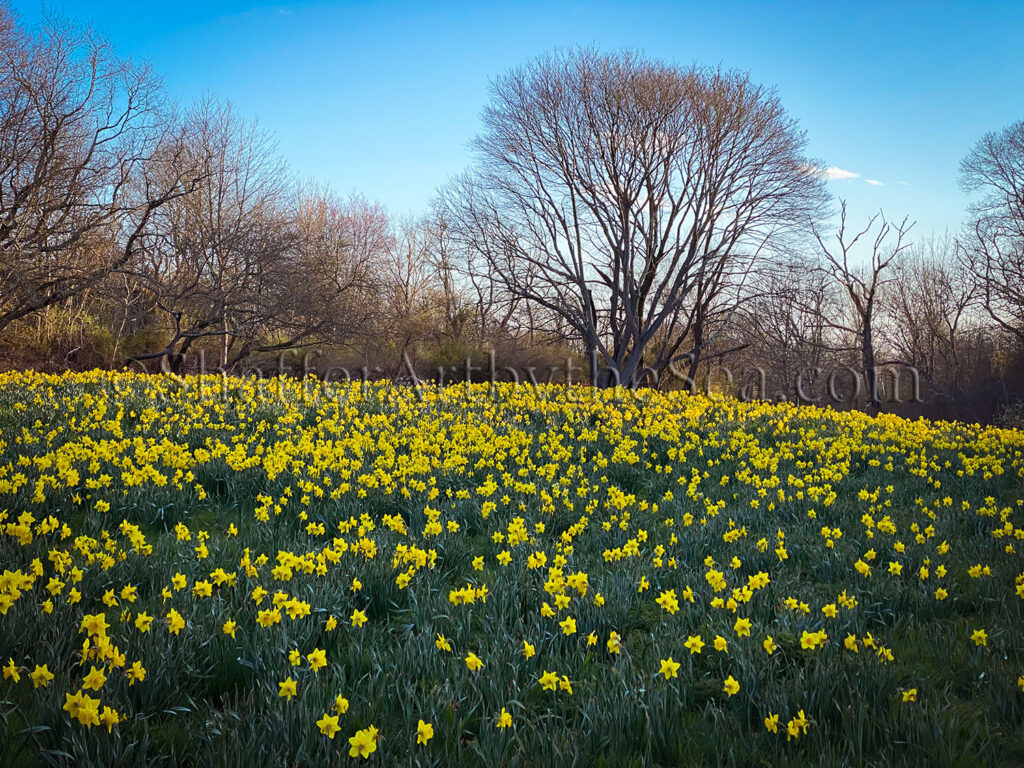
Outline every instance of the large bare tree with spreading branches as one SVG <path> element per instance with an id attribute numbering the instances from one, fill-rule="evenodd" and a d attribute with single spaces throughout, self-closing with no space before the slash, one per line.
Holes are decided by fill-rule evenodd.
<path id="1" fill-rule="evenodd" d="M 991 318 L 1002 328 L 1016 337 L 1019 343 L 1024 344 L 1024 121 L 1019 121 L 1002 130 L 988 133 L 981 138 L 961 163 L 960 180 L 965 191 L 980 194 L 970 208 L 972 218 L 959 242 L 961 261 L 974 277 L 980 299 Z"/>
<path id="2" fill-rule="evenodd" d="M 118 58 L 108 44 L 91 30 L 48 16 L 35 31 L 21 28 L 5 3 L 0 2 L 0 333 L 17 320 L 78 295 L 121 268 L 138 260 L 141 234 L 158 208 L 196 188 L 207 169 L 201 157 L 194 164 L 182 164 L 182 130 L 167 108 L 159 84 L 149 69 Z"/>
<path id="3" fill-rule="evenodd" d="M 605 54 L 588 49 L 546 55 L 495 80 L 484 116 L 484 129 L 476 144 L 478 163 L 443 194 L 453 239 L 480 259 L 511 300 L 527 300 L 541 323 L 563 325 L 581 345 L 593 363 L 607 372 L 603 382 L 638 385 L 650 371 L 660 374 L 682 362 L 694 367 L 711 342 L 709 320 L 722 317 L 721 302 L 736 295 L 732 289 L 754 261 L 780 248 L 822 210 L 827 198 L 821 177 L 804 156 L 805 138 L 774 92 L 752 82 L 746 74 L 712 69 L 674 67 L 631 52 Z"/>

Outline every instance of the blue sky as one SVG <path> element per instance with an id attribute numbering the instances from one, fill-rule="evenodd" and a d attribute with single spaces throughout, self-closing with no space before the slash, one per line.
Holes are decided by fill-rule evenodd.
<path id="1" fill-rule="evenodd" d="M 912 217 L 917 235 L 959 227 L 967 200 L 957 185 L 958 162 L 982 133 L 1024 118 L 1024 3 L 897 3 L 585 2 L 557 3 L 333 2 L 271 3 L 180 0 L 147 4 L 115 0 L 49 2 L 50 6 L 77 20 L 92 20 L 124 54 L 150 61 L 174 96 L 185 102 L 209 90 L 226 97 L 276 135 L 280 149 L 298 174 L 326 180 L 342 193 L 360 192 L 401 214 L 423 212 L 437 187 L 470 162 L 468 143 L 477 132 L 490 78 L 551 48 L 591 44 L 610 50 L 629 46 L 678 64 L 700 63 L 749 70 L 756 81 L 777 87 L 783 104 L 808 133 L 809 153 L 824 164 L 858 176 L 830 181 L 832 193 L 846 198 L 856 222 L 881 208 L 891 218 Z M 39 0 L 12 0 L 12 6 L 29 23 L 40 14 Z"/>

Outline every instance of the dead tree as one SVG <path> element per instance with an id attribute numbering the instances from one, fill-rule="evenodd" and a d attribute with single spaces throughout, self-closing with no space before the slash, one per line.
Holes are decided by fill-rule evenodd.
<path id="1" fill-rule="evenodd" d="M 865 227 L 851 236 L 847 231 L 846 202 L 842 201 L 839 226 L 832 243 L 828 245 L 816 226 L 814 231 L 822 256 L 821 268 L 831 279 L 848 301 L 848 321 L 841 318 L 825 318 L 825 325 L 853 342 L 840 351 L 854 351 L 859 355 L 866 388 L 866 413 L 877 416 L 881 403 L 878 370 L 881 366 L 891 365 L 898 361 L 879 362 L 877 358 L 877 341 L 875 324 L 881 310 L 881 293 L 892 278 L 884 274 L 910 245 L 906 238 L 913 224 L 906 217 L 898 224 L 889 223 L 881 212 L 871 217 Z M 875 231 L 869 259 L 858 264 L 856 245 L 869 234 Z"/>

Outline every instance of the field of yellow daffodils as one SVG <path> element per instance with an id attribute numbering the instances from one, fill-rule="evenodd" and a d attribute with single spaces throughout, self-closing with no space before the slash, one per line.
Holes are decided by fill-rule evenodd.
<path id="1" fill-rule="evenodd" d="M 484 384 L 447 389 L 95 373 L 73 375 L 3 374 L 0 390 L 0 765 L 479 765 L 784 765 L 1024 766 L 1024 432 L 680 394 Z"/>

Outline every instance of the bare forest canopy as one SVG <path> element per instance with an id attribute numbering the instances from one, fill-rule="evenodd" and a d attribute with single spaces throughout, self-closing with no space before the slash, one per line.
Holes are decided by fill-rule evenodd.
<path id="1" fill-rule="evenodd" d="M 907 220 L 882 214 L 854 222 L 826 190 L 822 164 L 806 156 L 806 137 L 773 90 L 743 71 L 670 65 L 638 53 L 577 49 L 541 56 L 492 80 L 471 166 L 441 187 L 431 208 L 415 219 L 397 219 L 379 204 L 294 177 L 271 136 L 217 95 L 183 106 L 173 103 L 148 67 L 125 60 L 95 31 L 53 16 L 30 29 L 0 0 L 0 367 L 50 370 L 130 367 L 179 372 L 329 372 L 368 377 L 571 379 L 609 385 L 707 388 L 739 395 L 969 420 L 1021 422 L 1024 376 L 1024 122 L 991 131 L 965 150 L 960 176 L 969 212 L 956 235 L 925 236 Z"/>

